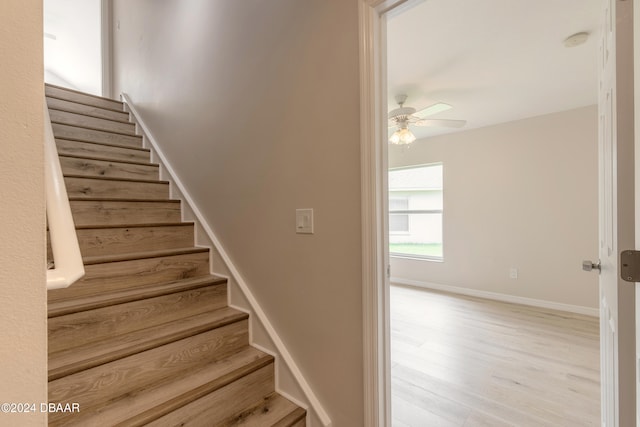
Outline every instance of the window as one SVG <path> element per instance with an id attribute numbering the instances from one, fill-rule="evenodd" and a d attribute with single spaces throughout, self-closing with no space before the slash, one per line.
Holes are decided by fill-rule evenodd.
<path id="1" fill-rule="evenodd" d="M 409 231 L 409 215 L 398 213 L 389 216 L 389 232 L 392 234 L 407 234 Z M 408 210 L 408 197 L 404 196 L 389 197 L 389 211 L 404 211 Z"/>
<path id="2" fill-rule="evenodd" d="M 443 254 L 442 222 L 443 218 L 443 164 L 433 164 L 414 167 L 389 170 L 389 230 L 390 252 L 392 256 L 403 256 L 437 260 L 442 260 Z"/>

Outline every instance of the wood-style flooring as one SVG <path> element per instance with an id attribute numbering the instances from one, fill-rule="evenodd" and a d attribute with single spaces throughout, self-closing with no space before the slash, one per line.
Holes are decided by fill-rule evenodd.
<path id="1" fill-rule="evenodd" d="M 556 311 L 394 285 L 391 289 L 391 362 L 393 427 L 520 426 L 600 426 L 599 331 L 597 318 Z"/>

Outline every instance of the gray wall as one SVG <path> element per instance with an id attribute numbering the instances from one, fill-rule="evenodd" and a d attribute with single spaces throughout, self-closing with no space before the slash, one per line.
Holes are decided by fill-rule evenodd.
<path id="1" fill-rule="evenodd" d="M 0 181 L 2 185 L 2 200 L 0 207 L 0 323 L 2 330 L 0 341 L 0 402 L 29 402 L 38 403 L 47 401 L 47 361 L 45 255 L 45 215 L 43 145 L 43 108 L 44 102 L 43 71 L 42 3 L 37 0 L 3 0 L 0 4 L 0 55 L 2 62 L 0 69 L 0 143 L 2 147 L 0 158 Z M 30 414 L 0 414 L 0 425 L 39 426 L 46 424 L 46 414 L 37 412 Z"/>
<path id="2" fill-rule="evenodd" d="M 358 13 L 356 0 L 275 0 L 269 1 L 141 0 L 134 2 L 119 0 L 114 1 L 114 89 L 129 93 L 177 172 L 250 287 L 337 427 L 363 425 L 363 412 L 359 115 Z M 315 235 L 295 235 L 295 208 L 315 209 Z"/>
<path id="3" fill-rule="evenodd" d="M 394 146 L 389 149 L 390 167 L 442 162 L 444 166 L 444 263 L 391 258 L 392 277 L 498 293 L 591 308 L 598 308 L 598 275 L 581 272 L 581 260 L 598 258 L 598 214 L 597 113 L 595 105 L 578 109 L 452 134 L 417 141 L 408 149 Z M 510 267 L 518 268 L 518 280 L 509 279 Z"/>

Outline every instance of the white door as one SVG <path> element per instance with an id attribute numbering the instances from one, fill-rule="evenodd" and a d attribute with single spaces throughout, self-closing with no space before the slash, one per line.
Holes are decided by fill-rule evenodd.
<path id="1" fill-rule="evenodd" d="M 600 244 L 599 253 L 601 266 L 600 283 L 600 323 L 602 399 L 602 427 L 635 426 L 635 292 L 634 285 L 620 279 L 618 256 L 623 249 L 635 249 L 634 162 L 633 107 L 633 23 L 631 2 L 623 0 L 604 0 L 603 26 L 599 56 L 599 146 Z"/>

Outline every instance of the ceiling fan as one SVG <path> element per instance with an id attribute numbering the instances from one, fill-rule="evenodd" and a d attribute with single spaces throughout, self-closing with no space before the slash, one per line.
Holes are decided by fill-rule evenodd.
<path id="1" fill-rule="evenodd" d="M 389 139 L 390 143 L 399 145 L 404 144 L 409 144 L 416 139 L 415 135 L 409 130 L 409 125 L 416 126 L 429 126 L 455 128 L 461 128 L 466 124 L 466 120 L 432 119 L 427 119 L 426 117 L 451 109 L 451 105 L 443 103 L 436 103 L 417 112 L 415 108 L 409 107 L 404 107 L 407 97 L 404 93 L 400 95 L 396 95 L 395 99 L 400 107 L 393 110 L 388 113 L 389 125 L 390 128 L 395 126 L 397 129 Z"/>

